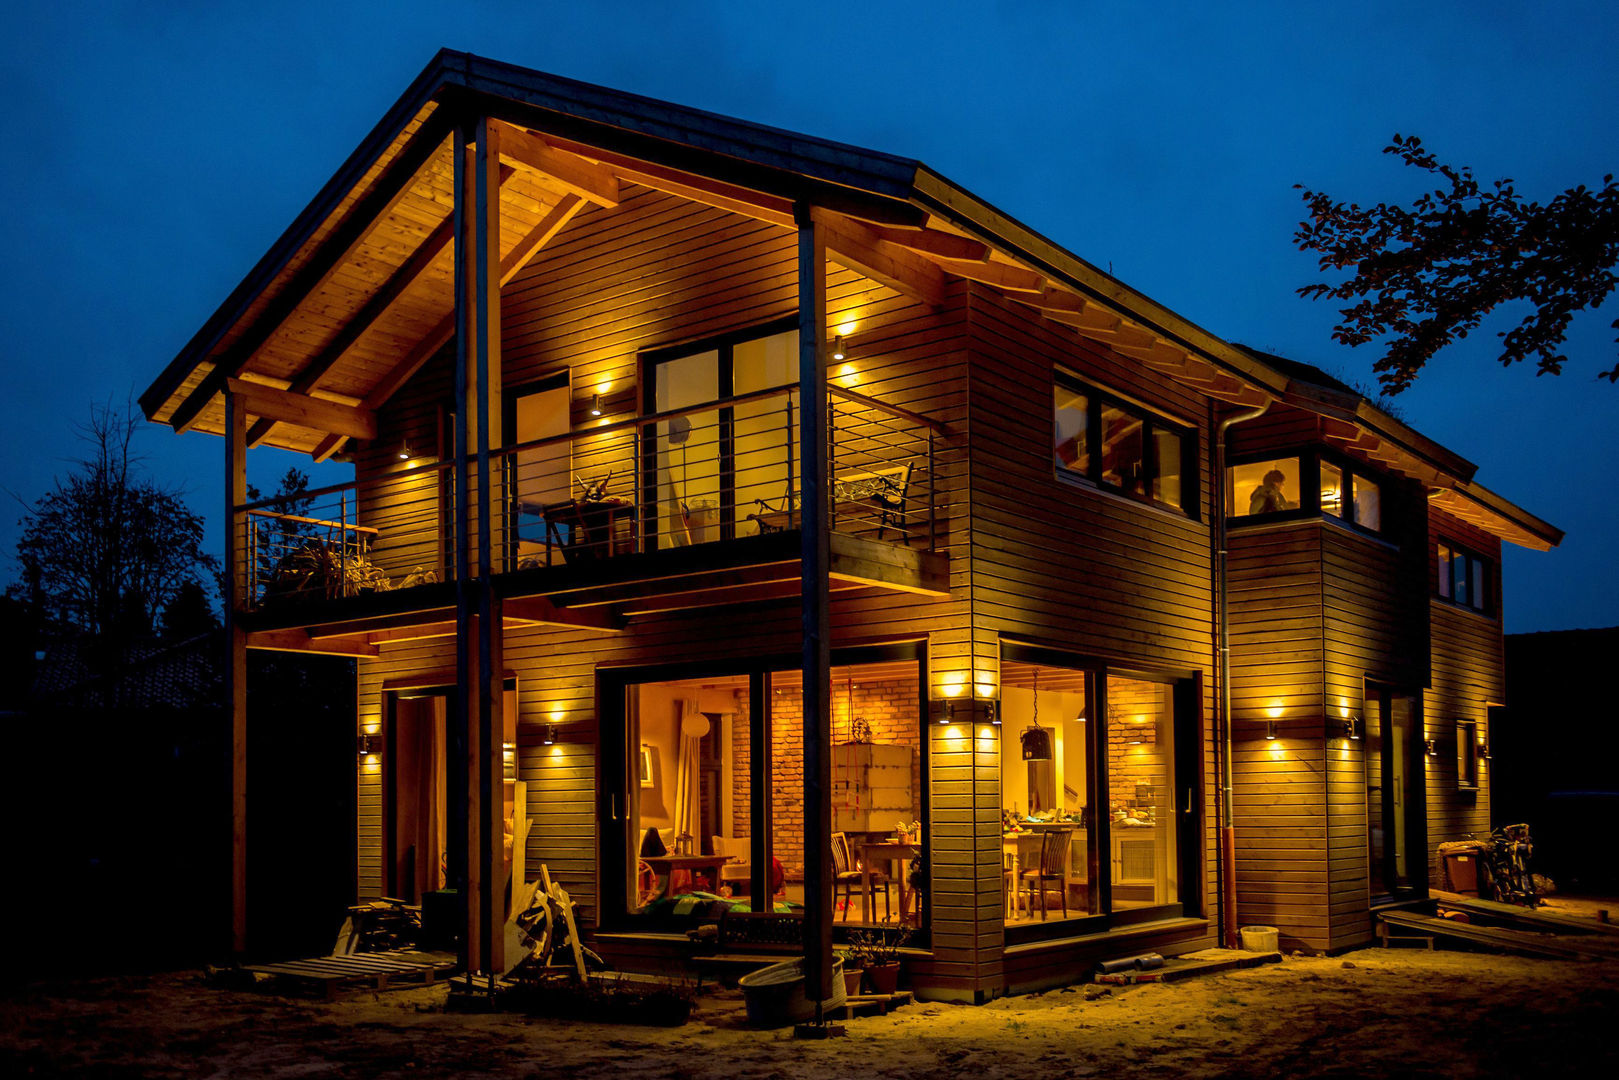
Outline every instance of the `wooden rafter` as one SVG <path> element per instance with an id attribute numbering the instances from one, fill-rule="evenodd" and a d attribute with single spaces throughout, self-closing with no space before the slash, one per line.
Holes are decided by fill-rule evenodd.
<path id="1" fill-rule="evenodd" d="M 362 639 L 347 637 L 331 637 L 313 638 L 303 629 L 287 629 L 249 632 L 246 645 L 250 648 L 272 651 L 345 655 L 360 657 L 378 657 L 381 651 L 376 645 Z"/>
<path id="2" fill-rule="evenodd" d="M 224 389 L 226 380 L 241 372 L 254 355 L 308 296 L 315 292 L 388 215 L 409 190 L 421 166 L 439 149 L 451 124 L 446 110 L 436 110 L 411 138 L 364 195 L 357 200 L 308 261 L 273 298 L 242 336 L 214 360 L 212 369 L 175 410 L 168 421 L 177 432 L 189 431 L 209 402 Z"/>
<path id="3" fill-rule="evenodd" d="M 825 226 L 826 245 L 830 258 L 840 264 L 918 301 L 937 308 L 943 304 L 946 284 L 943 272 L 931 261 L 907 249 L 881 239 L 866 225 L 817 208 L 810 212 L 816 223 Z"/>
<path id="4" fill-rule="evenodd" d="M 226 381 L 227 389 L 241 402 L 247 413 L 266 420 L 287 422 L 302 427 L 344 436 L 369 439 L 377 438 L 378 425 L 375 412 L 370 409 L 340 403 L 233 378 Z"/>
<path id="5" fill-rule="evenodd" d="M 558 605 L 545 596 L 504 598 L 502 609 L 507 617 L 540 624 L 591 629 L 605 631 L 620 631 L 627 625 L 624 619 L 609 612 L 601 610 L 578 610 Z"/>
<path id="6" fill-rule="evenodd" d="M 532 259 L 586 204 L 582 198 L 573 194 L 567 194 L 530 230 L 519 240 L 501 261 L 500 282 L 504 286 L 523 269 Z"/>
<path id="7" fill-rule="evenodd" d="M 507 162 L 536 172 L 547 182 L 589 201 L 607 207 L 616 207 L 620 201 L 618 179 L 609 169 L 575 154 L 555 148 L 542 138 L 522 128 L 492 121 L 489 127 L 494 134 L 499 155 Z"/>
<path id="8" fill-rule="evenodd" d="M 394 273 L 338 331 L 327 345 L 293 378 L 289 389 L 296 393 L 309 393 L 338 365 L 363 335 L 381 319 L 407 289 L 411 287 L 453 239 L 453 215 L 447 212 L 445 216 Z M 261 419 L 248 431 L 248 447 L 259 446 L 270 433 L 275 422 Z M 509 167 L 502 169 L 500 180 L 503 184 L 515 171 Z"/>
<path id="9" fill-rule="evenodd" d="M 907 229 L 868 223 L 867 227 L 877 238 L 925 255 L 959 261 L 984 262 L 989 261 L 991 248 L 979 241 L 934 229 Z"/>
<path id="10" fill-rule="evenodd" d="M 1043 296 L 1047 288 L 1045 278 L 1034 271 L 1022 267 L 1000 262 L 978 262 L 954 259 L 934 258 L 935 264 L 948 273 L 1013 293 L 1025 293 Z"/>

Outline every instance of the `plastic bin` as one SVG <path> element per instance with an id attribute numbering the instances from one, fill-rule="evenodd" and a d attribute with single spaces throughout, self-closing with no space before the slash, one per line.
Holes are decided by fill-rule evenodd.
<path id="1" fill-rule="evenodd" d="M 1253 925 L 1240 928 L 1240 937 L 1243 950 L 1264 953 L 1271 953 L 1279 951 L 1279 932 L 1277 927 Z"/>
<path id="2" fill-rule="evenodd" d="M 1445 877 L 1452 892 L 1477 897 L 1479 893 L 1479 862 L 1477 853 L 1469 851 L 1452 851 L 1444 853 L 1445 867 Z"/>
<path id="3" fill-rule="evenodd" d="M 810 1020 L 814 1014 L 814 1005 L 805 992 L 805 979 L 800 958 L 769 966 L 742 977 L 738 985 L 742 989 L 748 1022 L 755 1027 L 778 1027 Z M 842 973 L 843 958 L 835 958 L 832 973 L 833 996 L 822 1003 L 826 1009 L 841 1006 L 848 1000 Z"/>

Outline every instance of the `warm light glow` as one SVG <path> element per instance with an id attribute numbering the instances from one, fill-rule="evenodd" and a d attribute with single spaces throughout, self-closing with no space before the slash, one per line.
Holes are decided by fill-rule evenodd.
<path id="1" fill-rule="evenodd" d="M 1348 699 L 1340 697 L 1339 702 L 1339 706 L 1341 717 L 1345 719 L 1349 718 L 1351 714 Z"/>
<path id="2" fill-rule="evenodd" d="M 1283 713 L 1283 706 L 1276 704 L 1267 708 L 1267 716 L 1273 720 L 1280 719 Z"/>
<path id="3" fill-rule="evenodd" d="M 835 335 L 846 337 L 854 333 L 858 325 L 857 321 L 851 320 L 839 324 L 835 329 Z"/>

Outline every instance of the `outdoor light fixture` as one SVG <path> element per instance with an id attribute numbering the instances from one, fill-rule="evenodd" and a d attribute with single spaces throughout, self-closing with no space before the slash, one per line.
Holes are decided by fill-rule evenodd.
<path id="1" fill-rule="evenodd" d="M 846 357 L 846 353 L 843 335 L 835 335 L 831 357 L 833 361 L 843 361 Z"/>
<path id="2" fill-rule="evenodd" d="M 1342 729 L 1342 737 L 1348 740 L 1357 741 L 1361 740 L 1361 722 L 1359 717 L 1349 716 L 1343 720 Z"/>
<path id="3" fill-rule="evenodd" d="M 403 461 L 411 460 L 412 454 L 408 444 L 408 440 L 402 440 L 397 451 L 397 457 Z"/>
<path id="4" fill-rule="evenodd" d="M 1437 742 L 1434 738 L 1429 738 L 1425 740 L 1425 752 L 1428 757 L 1438 757 Z"/>
<path id="5" fill-rule="evenodd" d="M 590 415 L 596 417 L 603 415 L 602 395 L 598 392 L 593 394 L 590 409 Z"/>
<path id="6" fill-rule="evenodd" d="M 383 742 L 382 736 L 378 733 L 363 733 L 357 736 L 357 753 L 362 757 L 376 756 L 382 752 Z"/>
<path id="7" fill-rule="evenodd" d="M 1266 720 L 1266 741 L 1272 744 L 1276 743 L 1279 738 L 1276 720 L 1274 718 Z"/>
<path id="8" fill-rule="evenodd" d="M 1477 744 L 1477 751 L 1478 757 L 1484 760 L 1489 760 L 1491 756 L 1489 746 L 1487 740 L 1480 738 Z"/>
<path id="9" fill-rule="evenodd" d="M 556 741 L 556 724 L 546 724 L 544 730 L 542 744 L 547 746 L 554 745 Z"/>
<path id="10" fill-rule="evenodd" d="M 934 702 L 932 708 L 933 721 L 938 725 L 945 726 L 957 723 L 981 723 L 999 726 L 1002 722 L 998 703 L 993 700 L 967 700 L 943 699 Z"/>

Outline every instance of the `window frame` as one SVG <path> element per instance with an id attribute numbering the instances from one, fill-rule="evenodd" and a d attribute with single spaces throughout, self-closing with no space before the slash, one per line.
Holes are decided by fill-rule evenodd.
<path id="1" fill-rule="evenodd" d="M 1060 480 L 1096 488 L 1166 512 L 1182 515 L 1194 521 L 1201 520 L 1201 493 L 1199 485 L 1199 444 L 1196 427 L 1169 417 L 1145 405 L 1105 389 L 1065 369 L 1056 368 L 1053 377 L 1051 440 L 1054 472 Z M 1142 422 L 1142 490 L 1137 492 L 1102 479 L 1102 409 L 1108 405 Z M 1055 461 L 1056 429 L 1055 395 L 1060 389 L 1085 396 L 1086 402 L 1086 470 L 1082 472 Z M 1160 478 L 1156 433 L 1167 433 L 1178 439 L 1181 449 L 1180 506 L 1154 497 L 1151 490 Z"/>
<path id="2" fill-rule="evenodd" d="M 1456 741 L 1456 786 L 1458 791 L 1477 791 L 1480 787 L 1480 775 L 1478 745 L 1478 721 L 1470 719 L 1457 719 L 1454 724 Z"/>
<path id="3" fill-rule="evenodd" d="M 1221 478 L 1226 487 L 1230 487 L 1229 473 L 1237 467 L 1263 461 L 1293 458 L 1299 461 L 1300 485 L 1298 505 L 1295 509 L 1254 515 L 1244 514 L 1227 515 L 1227 528 L 1239 528 L 1245 525 L 1316 518 L 1330 519 L 1365 535 L 1386 538 L 1389 533 L 1384 495 L 1388 492 L 1387 477 L 1381 471 L 1373 469 L 1354 459 L 1317 445 L 1252 451 L 1229 459 L 1226 464 L 1228 476 Z M 1375 485 L 1379 492 L 1379 527 L 1374 529 L 1356 520 L 1353 495 L 1353 484 L 1357 478 Z M 1323 509 L 1321 497 L 1321 467 L 1324 462 L 1340 470 L 1343 514 L 1330 514 Z"/>
<path id="4" fill-rule="evenodd" d="M 1498 588 L 1495 579 L 1495 560 L 1480 553 L 1469 545 L 1457 543 L 1444 534 L 1438 534 L 1434 542 L 1431 565 L 1435 575 L 1433 597 L 1451 607 L 1489 617 L 1495 616 Z M 1462 601 L 1455 598 L 1455 580 L 1453 567 L 1458 557 L 1465 561 L 1470 600 Z M 1473 602 L 1474 582 L 1481 584 L 1485 595 L 1481 602 Z M 1443 574 L 1439 568 L 1440 549 L 1448 549 L 1450 553 Z M 1475 578 L 1475 566 L 1479 576 Z"/>

